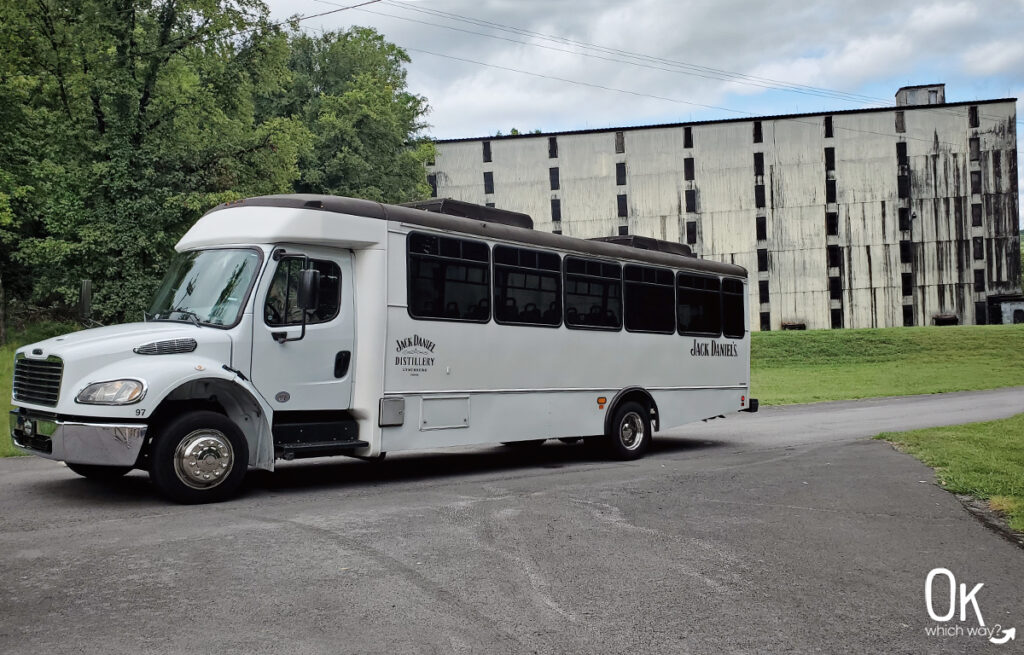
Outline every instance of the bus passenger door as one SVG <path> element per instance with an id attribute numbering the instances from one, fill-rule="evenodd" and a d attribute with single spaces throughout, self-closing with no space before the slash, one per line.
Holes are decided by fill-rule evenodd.
<path id="1" fill-rule="evenodd" d="M 354 311 L 351 252 L 303 246 L 277 248 L 260 283 L 255 308 L 251 377 L 254 385 L 275 411 L 342 410 L 350 408 L 354 367 Z M 306 264 L 307 256 L 309 266 L 321 272 L 317 308 L 307 311 L 305 333 L 302 328 L 302 311 L 297 305 L 299 273 Z"/>

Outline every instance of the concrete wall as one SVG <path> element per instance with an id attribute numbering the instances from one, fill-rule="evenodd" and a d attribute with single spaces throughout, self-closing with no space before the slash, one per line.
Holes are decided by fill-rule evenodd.
<path id="1" fill-rule="evenodd" d="M 955 314 L 962 323 L 977 323 L 976 303 L 984 303 L 988 295 L 1016 294 L 1020 266 L 1017 208 L 1015 103 L 1008 99 L 977 104 L 978 127 L 971 127 L 972 105 L 901 106 L 893 109 L 638 128 L 615 130 L 438 142 L 436 162 L 430 168 L 439 195 L 530 214 L 538 229 L 585 238 L 630 233 L 690 244 L 698 256 L 746 266 L 751 275 L 750 325 L 757 330 L 762 312 L 772 330 L 786 323 L 803 323 L 807 328 L 900 326 L 908 319 L 917 325 L 931 324 L 936 315 Z M 837 235 L 826 234 L 826 214 L 837 214 Z M 767 270 L 758 271 L 758 249 L 767 250 Z M 767 239 L 757 241 L 757 218 L 764 218 Z M 559 189 L 551 189 L 549 168 L 558 167 Z M 764 175 L 755 175 L 755 152 L 763 155 Z M 552 198 L 560 202 L 561 221 L 552 221 Z M 900 208 L 910 217 L 910 230 L 900 230 Z M 494 193 L 485 193 L 484 172 L 493 175 Z M 617 196 L 625 195 L 627 217 L 619 217 Z M 834 170 L 826 170 L 826 148 L 834 149 Z M 616 164 L 625 164 L 625 184 L 617 184 Z M 907 160 L 902 165 L 896 156 L 900 142 L 905 143 Z M 983 290 L 975 291 L 975 270 L 983 271 Z M 757 289 L 767 281 L 768 302 L 762 302 Z M 693 159 L 693 180 L 686 180 L 686 159 Z M 764 185 L 764 206 L 758 206 L 756 188 Z M 549 157 L 549 140 L 557 140 L 557 157 Z M 911 293 L 904 297 L 903 274 L 909 275 Z M 491 162 L 484 162 L 484 140 L 490 143 Z M 975 211 L 981 211 L 981 226 L 971 225 Z M 687 240 L 687 223 L 693 223 L 693 242 Z M 976 193 L 972 193 L 972 174 L 979 176 Z M 910 258 L 901 262 L 901 240 Z M 839 279 L 835 291 L 830 293 L 830 277 Z M 827 260 L 830 245 L 838 261 Z M 900 192 L 900 176 L 905 176 L 904 196 Z M 826 196 L 834 183 L 834 203 Z M 686 129 L 693 139 L 687 148 Z M 694 205 L 687 208 L 687 191 Z"/>

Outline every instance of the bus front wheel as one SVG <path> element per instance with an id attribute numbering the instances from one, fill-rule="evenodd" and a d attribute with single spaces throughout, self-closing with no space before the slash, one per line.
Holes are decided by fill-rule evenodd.
<path id="1" fill-rule="evenodd" d="M 244 435 L 234 423 L 224 415 L 210 411 L 193 411 L 171 420 L 159 429 L 153 443 L 150 460 L 150 476 L 160 493 L 172 501 L 188 504 L 214 502 L 226 499 L 238 491 L 246 472 L 248 461 L 248 446 Z"/>
<path id="2" fill-rule="evenodd" d="M 617 408 L 612 422 L 609 427 L 611 433 L 606 436 L 606 444 L 612 456 L 617 459 L 624 460 L 633 460 L 642 457 L 649 448 L 651 441 L 651 424 L 649 410 L 640 403 L 631 401 L 624 403 Z"/>

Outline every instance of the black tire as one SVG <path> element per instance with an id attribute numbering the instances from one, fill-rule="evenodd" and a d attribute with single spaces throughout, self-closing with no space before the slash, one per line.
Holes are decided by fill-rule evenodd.
<path id="1" fill-rule="evenodd" d="M 92 480 L 103 481 L 111 481 L 122 477 L 134 468 L 130 466 L 120 466 L 94 465 L 66 463 L 67 467 L 72 471 L 81 476 Z"/>
<path id="2" fill-rule="evenodd" d="M 622 404 L 616 409 L 613 420 L 609 427 L 609 434 L 606 434 L 605 445 L 609 453 L 613 458 L 621 460 L 634 460 L 643 456 L 649 448 L 652 440 L 651 425 L 649 409 L 641 403 L 631 401 Z"/>
<path id="3" fill-rule="evenodd" d="M 160 493 L 170 500 L 185 504 L 216 502 L 227 499 L 237 492 L 246 473 L 249 455 L 247 442 L 243 433 L 232 421 L 223 415 L 212 411 L 196 411 L 186 413 L 169 421 L 158 429 L 150 453 L 150 477 Z"/>

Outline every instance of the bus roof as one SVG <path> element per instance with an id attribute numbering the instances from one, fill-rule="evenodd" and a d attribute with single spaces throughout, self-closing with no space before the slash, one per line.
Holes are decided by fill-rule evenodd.
<path id="1" fill-rule="evenodd" d="M 285 194 L 253 197 L 218 205 L 206 213 L 248 206 L 315 210 L 398 222 L 495 240 L 508 241 L 540 247 L 556 249 L 592 256 L 635 261 L 672 267 L 747 278 L 747 271 L 741 266 L 661 251 L 643 249 L 604 241 L 582 239 L 490 222 L 366 200 L 336 196 L 311 194 Z"/>

